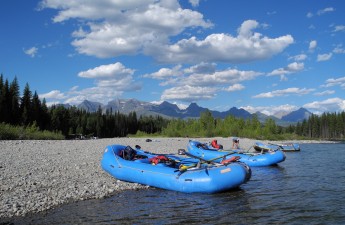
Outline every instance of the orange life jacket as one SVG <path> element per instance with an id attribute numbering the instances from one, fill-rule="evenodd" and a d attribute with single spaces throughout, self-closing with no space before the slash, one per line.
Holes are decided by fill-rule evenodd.
<path id="1" fill-rule="evenodd" d="M 231 158 L 222 160 L 220 163 L 224 165 L 228 165 L 229 163 L 238 161 L 240 158 L 240 156 L 232 156 Z"/>

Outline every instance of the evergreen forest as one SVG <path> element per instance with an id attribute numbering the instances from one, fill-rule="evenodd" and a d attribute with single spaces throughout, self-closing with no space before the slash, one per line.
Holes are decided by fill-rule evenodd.
<path id="1" fill-rule="evenodd" d="M 16 76 L 10 83 L 1 73 L 0 78 L 0 140 L 9 139 L 53 139 L 86 138 L 94 137 L 99 138 L 125 137 L 130 135 L 143 136 L 188 137 L 222 137 L 235 136 L 256 139 L 281 140 L 288 139 L 313 139 L 336 140 L 343 140 L 345 132 L 345 112 L 326 112 L 320 115 L 312 115 L 308 119 L 296 124 L 292 124 L 286 127 L 278 126 L 273 119 L 267 119 L 264 123 L 260 123 L 258 119 L 255 115 L 251 118 L 246 120 L 229 116 L 224 119 L 214 118 L 209 111 L 202 112 L 199 119 L 167 119 L 160 116 L 137 116 L 136 112 L 125 114 L 110 110 L 103 112 L 100 107 L 97 112 L 88 112 L 74 106 L 70 107 L 66 107 L 62 105 L 57 105 L 47 106 L 45 99 L 40 99 L 36 91 L 31 92 L 28 82 L 24 88 L 21 96 L 20 89 Z"/>

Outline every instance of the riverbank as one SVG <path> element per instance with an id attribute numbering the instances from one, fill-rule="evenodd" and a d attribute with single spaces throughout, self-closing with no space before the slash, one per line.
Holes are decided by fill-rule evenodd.
<path id="1" fill-rule="evenodd" d="M 150 143 L 145 140 L 148 138 L 112 138 L 110 139 L 82 140 L 66 140 L 56 141 L 46 140 L 42 141 L 38 140 L 30 140 L 0 141 L 0 218 L 16 216 L 23 216 L 30 212 L 37 212 L 49 209 L 61 204 L 69 202 L 93 198 L 102 198 L 108 196 L 117 191 L 131 189 L 148 188 L 142 185 L 118 181 L 103 171 L 100 165 L 103 150 L 107 145 L 116 144 L 129 145 L 133 147 L 139 144 L 144 150 L 157 153 L 171 153 L 176 154 L 178 149 L 186 149 L 189 138 L 152 138 Z M 243 138 L 239 140 L 241 148 L 248 151 L 254 151 L 252 147 L 256 140 Z M 216 138 L 219 144 L 223 145 L 225 149 L 230 149 L 232 144 L 231 138 Z M 212 138 L 199 138 L 195 140 L 202 142 L 210 142 Z M 321 143 L 316 141 L 294 141 L 298 143 Z"/>

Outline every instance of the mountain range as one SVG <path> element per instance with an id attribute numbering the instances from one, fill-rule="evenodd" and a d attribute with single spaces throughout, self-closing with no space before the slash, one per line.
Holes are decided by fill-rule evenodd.
<path id="1" fill-rule="evenodd" d="M 140 101 L 136 99 L 115 99 L 106 105 L 96 102 L 85 100 L 75 107 L 85 110 L 89 112 L 96 112 L 100 107 L 103 113 L 107 112 L 107 111 L 112 113 L 117 112 L 125 114 L 135 111 L 138 116 L 153 116 L 158 115 L 167 118 L 179 118 L 183 119 L 194 118 L 199 118 L 201 112 L 209 110 L 214 118 L 219 118 L 223 119 L 228 116 L 231 115 L 237 118 L 247 119 L 252 118 L 255 113 L 260 122 L 265 122 L 266 119 L 271 118 L 279 125 L 285 126 L 299 122 L 309 118 L 312 113 L 305 108 L 301 108 L 295 111 L 289 112 L 279 112 L 278 116 L 267 115 L 261 112 L 251 113 L 241 108 L 233 107 L 226 111 L 221 112 L 201 107 L 195 103 L 191 103 L 186 109 L 181 109 L 175 104 L 165 101 L 159 104 L 155 104 L 148 102 Z"/>

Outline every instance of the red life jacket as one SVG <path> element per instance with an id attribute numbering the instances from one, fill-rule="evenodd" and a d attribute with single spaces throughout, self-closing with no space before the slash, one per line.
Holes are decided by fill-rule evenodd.
<path id="1" fill-rule="evenodd" d="M 214 148 L 219 149 L 220 147 L 221 146 L 217 144 L 217 140 L 213 140 L 211 143 L 211 146 Z"/>
<path id="2" fill-rule="evenodd" d="M 156 156 L 152 158 L 149 159 L 150 163 L 154 165 L 156 165 L 160 162 L 165 162 L 170 160 L 165 156 L 163 155 L 159 155 L 157 156 Z"/>

